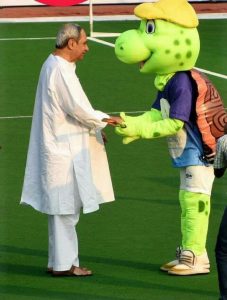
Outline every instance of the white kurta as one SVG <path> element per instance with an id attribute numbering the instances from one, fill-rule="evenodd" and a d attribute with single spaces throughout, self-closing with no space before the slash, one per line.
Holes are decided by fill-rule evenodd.
<path id="1" fill-rule="evenodd" d="M 93 109 L 82 88 L 78 78 L 75 73 L 75 64 L 71 63 L 60 57 L 51 54 L 43 65 L 40 75 L 36 96 L 25 174 L 21 203 L 29 205 L 41 212 L 52 215 L 61 214 L 74 214 L 75 212 L 78 192 L 83 205 L 83 212 L 86 213 L 92 212 L 98 209 L 100 203 L 114 201 L 114 196 L 107 158 L 100 130 L 107 124 L 100 120 L 109 116 L 104 113 Z"/>

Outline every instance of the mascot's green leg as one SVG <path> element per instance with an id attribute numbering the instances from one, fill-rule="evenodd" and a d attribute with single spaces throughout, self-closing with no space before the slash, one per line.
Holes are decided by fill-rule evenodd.
<path id="1" fill-rule="evenodd" d="M 206 250 L 206 239 L 207 235 L 209 218 L 210 210 L 210 196 L 205 194 L 189 192 L 184 190 L 180 190 L 179 197 L 182 212 L 181 217 L 182 245 L 182 249 L 179 256 L 178 263 L 169 270 L 167 274 L 174 275 L 183 275 L 208 274 L 210 271 L 210 265 Z"/>
<path id="2" fill-rule="evenodd" d="M 206 250 L 206 241 L 208 228 L 210 209 L 210 196 L 200 193 L 189 192 L 184 190 L 180 190 L 179 194 L 179 198 L 182 212 L 181 215 L 181 223 L 182 241 L 182 245 L 183 249 L 189 249 L 193 251 L 196 256 L 203 254 Z"/>
<path id="3" fill-rule="evenodd" d="M 181 217 L 182 246 L 182 249 L 177 248 L 177 254 L 175 259 L 161 266 L 161 270 L 166 271 L 171 275 L 185 275 L 206 274 L 210 272 L 210 268 L 209 259 L 207 255 L 206 248 L 206 240 L 208 228 L 208 224 L 210 211 L 210 196 L 201 193 L 197 193 L 189 192 L 184 190 L 180 190 L 179 194 L 179 198 L 182 212 Z"/>

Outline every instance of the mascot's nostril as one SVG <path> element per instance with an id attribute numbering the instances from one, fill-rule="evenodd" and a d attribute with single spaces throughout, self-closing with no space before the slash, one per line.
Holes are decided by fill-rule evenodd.
<path id="1" fill-rule="evenodd" d="M 120 42 L 116 43 L 117 48 L 121 50 L 124 50 L 123 42 Z"/>

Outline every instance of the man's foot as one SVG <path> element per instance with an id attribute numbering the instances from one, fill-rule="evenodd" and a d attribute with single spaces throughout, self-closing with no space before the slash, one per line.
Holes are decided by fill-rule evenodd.
<path id="1" fill-rule="evenodd" d="M 49 267 L 46 269 L 46 273 L 51 274 L 53 273 L 53 268 L 51 267 Z M 81 269 L 88 270 L 87 268 L 83 268 Z"/>
<path id="2" fill-rule="evenodd" d="M 52 270 L 52 276 L 56 277 L 60 276 L 58 277 L 67 276 L 90 276 L 92 275 L 92 271 L 87 269 L 88 268 L 84 268 L 73 266 L 72 266 L 70 270 L 62 271 L 56 271 Z"/>
<path id="3" fill-rule="evenodd" d="M 178 275 L 182 276 L 189 275 L 206 274 L 210 273 L 210 265 L 208 257 L 206 252 L 199 256 L 196 256 L 193 251 L 189 250 L 183 250 L 181 253 L 179 260 L 179 264 L 178 264 L 171 268 L 168 272 L 168 274 L 173 275 Z"/>
<path id="4" fill-rule="evenodd" d="M 49 266 L 46 270 L 46 273 L 51 274 L 53 273 L 53 268 L 49 268 Z"/>
<path id="5" fill-rule="evenodd" d="M 182 249 L 179 245 L 176 249 L 176 256 L 175 260 L 173 260 L 165 264 L 160 267 L 160 270 L 167 272 L 172 268 L 178 264 L 179 264 L 179 260 Z"/>

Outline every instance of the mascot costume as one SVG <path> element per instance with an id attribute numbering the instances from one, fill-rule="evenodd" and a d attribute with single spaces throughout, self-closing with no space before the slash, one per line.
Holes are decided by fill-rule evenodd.
<path id="1" fill-rule="evenodd" d="M 177 250 L 175 259 L 161 266 L 161 270 L 165 271 L 172 275 L 184 275 L 205 274 L 210 272 L 210 264 L 206 249 L 206 242 L 210 210 L 210 196 L 214 177 L 213 173 L 212 160 L 215 154 L 216 139 L 223 135 L 223 126 L 227 119 L 223 104 L 217 91 L 210 81 L 202 74 L 193 68 L 196 62 L 200 48 L 200 43 L 197 29 L 198 19 L 193 7 L 185 0 L 160 0 L 155 3 L 145 3 L 138 5 L 135 9 L 135 15 L 141 19 L 139 29 L 126 31 L 117 38 L 115 46 L 116 57 L 123 62 L 130 64 L 139 63 L 141 73 L 156 73 L 154 84 L 158 91 L 157 96 L 150 111 L 136 117 L 130 117 L 121 112 L 122 126 L 116 128 L 116 133 L 123 136 L 123 143 L 127 144 L 140 138 L 149 139 L 167 137 L 169 150 L 173 166 L 180 169 L 180 182 L 179 199 L 181 210 L 181 222 L 182 244 Z"/>

